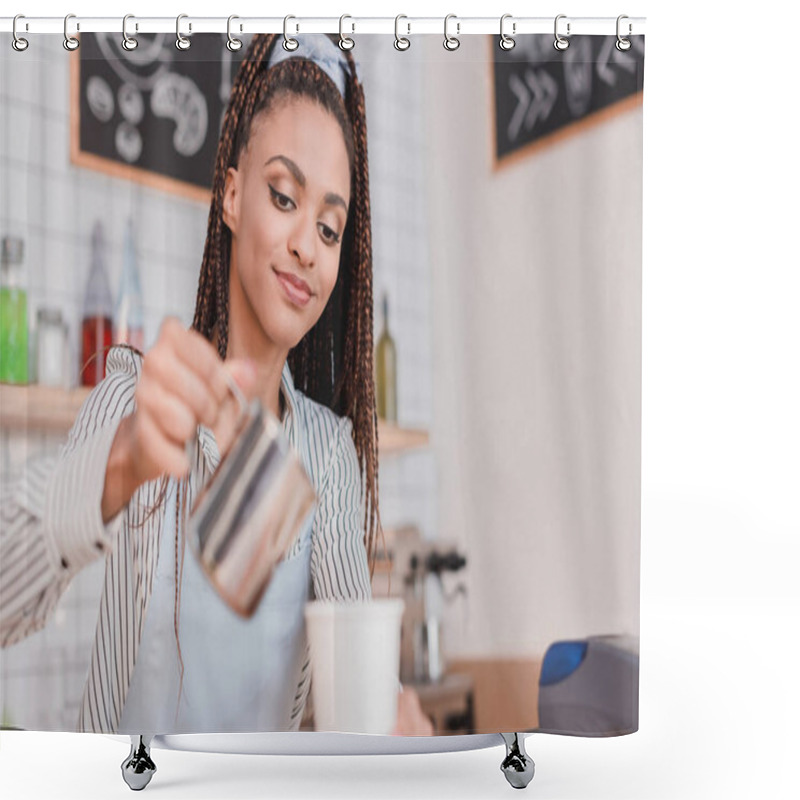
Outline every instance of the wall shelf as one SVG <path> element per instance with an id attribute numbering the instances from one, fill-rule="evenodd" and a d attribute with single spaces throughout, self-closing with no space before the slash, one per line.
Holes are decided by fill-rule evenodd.
<path id="1" fill-rule="evenodd" d="M 67 432 L 72 425 L 83 403 L 90 392 L 90 388 L 80 387 L 70 390 L 33 384 L 24 386 L 0 384 L 0 429 L 14 431 L 24 431 Z M 427 446 L 429 442 L 429 434 L 426 430 L 405 428 L 380 420 L 379 425 L 379 446 L 381 455 L 393 454 Z"/>

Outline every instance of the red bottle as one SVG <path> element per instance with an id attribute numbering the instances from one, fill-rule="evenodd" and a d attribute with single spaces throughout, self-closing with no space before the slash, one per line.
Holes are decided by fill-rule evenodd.
<path id="1" fill-rule="evenodd" d="M 112 300 L 105 265 L 105 245 L 102 222 L 96 221 L 92 235 L 92 244 L 91 267 L 85 291 L 82 327 L 81 376 L 81 385 L 90 387 L 98 384 L 105 376 L 105 364 L 108 350 L 112 343 Z"/>

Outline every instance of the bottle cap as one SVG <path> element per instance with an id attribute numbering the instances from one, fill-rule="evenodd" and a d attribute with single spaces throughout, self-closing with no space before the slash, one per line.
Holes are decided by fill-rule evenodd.
<path id="1" fill-rule="evenodd" d="M 61 325 L 63 321 L 61 310 L 47 307 L 42 307 L 37 310 L 37 322 L 55 325 Z"/>
<path id="2" fill-rule="evenodd" d="M 24 248 L 24 240 L 18 237 L 6 236 L 2 240 L 2 248 L 0 258 L 1 264 L 19 264 L 23 262 Z"/>

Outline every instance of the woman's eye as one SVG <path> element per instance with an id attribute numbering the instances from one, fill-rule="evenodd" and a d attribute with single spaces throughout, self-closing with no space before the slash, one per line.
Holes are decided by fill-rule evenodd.
<path id="1" fill-rule="evenodd" d="M 291 198 L 279 192 L 269 185 L 269 187 L 273 200 L 278 208 L 282 210 L 289 210 L 294 204 Z"/>
<path id="2" fill-rule="evenodd" d="M 331 228 L 324 224 L 320 224 L 320 229 L 323 237 L 327 243 L 332 244 L 336 244 L 339 242 L 340 238 Z"/>

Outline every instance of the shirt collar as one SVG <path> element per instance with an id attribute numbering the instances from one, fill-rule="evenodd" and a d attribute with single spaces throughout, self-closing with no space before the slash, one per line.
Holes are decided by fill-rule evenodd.
<path id="1" fill-rule="evenodd" d="M 281 422 L 289 436 L 291 442 L 294 438 L 293 434 L 295 427 L 294 423 L 297 407 L 297 395 L 288 361 L 284 363 L 281 375 L 281 393 L 285 402 L 285 409 L 283 418 Z M 205 455 L 206 460 L 213 471 L 218 465 L 220 458 L 218 447 L 212 430 L 201 424 L 198 429 L 198 437 L 199 443 Z"/>

